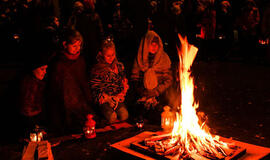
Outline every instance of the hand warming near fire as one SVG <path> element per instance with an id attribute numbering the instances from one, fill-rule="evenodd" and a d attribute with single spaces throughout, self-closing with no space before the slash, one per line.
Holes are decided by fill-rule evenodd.
<path id="1" fill-rule="evenodd" d="M 43 111 L 44 107 L 45 96 L 45 90 L 46 82 L 44 79 L 47 72 L 48 64 L 47 66 L 49 60 L 47 58 L 41 57 L 43 58 L 35 58 L 30 68 L 31 72 L 26 74 L 23 78 L 21 82 L 20 91 L 20 98 L 19 102 L 20 108 L 20 112 L 22 116 L 22 120 L 25 124 L 24 129 L 24 133 L 29 134 L 29 133 L 35 126 L 36 125 L 44 125 Z"/>
<path id="2" fill-rule="evenodd" d="M 125 77 L 122 81 L 122 82 L 124 89 L 121 91 L 123 92 L 121 92 L 115 96 L 109 96 L 108 94 L 104 93 L 102 95 L 99 100 L 99 103 L 102 104 L 107 102 L 109 103 L 111 107 L 116 109 L 118 105 L 118 102 L 124 102 L 127 91 L 129 88 L 128 81 Z"/>
<path id="3" fill-rule="evenodd" d="M 116 98 L 119 99 L 119 102 L 124 102 L 126 94 L 129 88 L 128 82 L 127 78 L 124 78 L 122 81 L 123 87 L 124 87 L 123 91 L 116 95 Z"/>
<path id="4" fill-rule="evenodd" d="M 62 41 L 62 50 L 58 51 L 56 56 L 50 65 L 48 72 L 48 93 L 47 100 L 48 108 L 46 108 L 49 116 L 48 128 L 57 135 L 63 135 L 67 133 L 78 133 L 82 130 L 87 114 L 94 114 L 94 119 L 102 115 L 109 124 L 119 121 L 124 121 L 128 119 L 129 113 L 125 104 L 126 100 L 126 95 L 130 88 L 123 63 L 119 62 L 116 55 L 116 48 L 112 38 L 107 38 L 102 42 L 100 51 L 96 55 L 97 63 L 91 69 L 91 74 L 87 76 L 87 69 L 83 53 L 81 53 L 81 48 L 83 44 L 83 37 L 77 30 L 71 29 L 67 29 L 64 33 Z M 165 97 L 165 92 L 172 82 L 171 67 L 171 62 L 168 56 L 164 51 L 162 41 L 158 34 L 153 31 L 148 31 L 146 35 L 142 39 L 134 65 L 132 69 L 131 80 L 135 85 L 131 87 L 137 91 L 133 92 L 136 96 L 128 96 L 136 99 L 135 103 L 128 101 L 130 105 L 135 104 L 136 106 L 132 107 L 135 111 L 131 113 L 136 117 L 138 111 L 141 116 L 153 119 L 154 123 L 160 123 L 160 116 L 163 106 L 168 104 Z M 43 79 L 44 75 L 40 75 L 37 79 Z M 37 75 L 38 71 L 33 73 Z"/>
<path id="5" fill-rule="evenodd" d="M 161 39 L 159 35 L 153 31 L 148 31 L 141 41 L 136 59 L 135 60 L 132 71 L 131 79 L 135 86 L 136 92 L 137 102 L 142 105 L 144 109 L 148 110 L 152 109 L 153 110 L 158 111 L 159 117 L 163 106 L 167 103 L 164 93 L 172 83 L 171 64 L 170 58 L 167 54 L 163 49 L 163 44 Z M 150 111 L 140 111 L 144 114 Z"/>
<path id="6" fill-rule="evenodd" d="M 49 118 L 48 128 L 57 135 L 63 135 L 67 133 L 78 133 L 82 130 L 87 114 L 93 114 L 95 120 L 100 116 L 105 118 L 109 124 L 120 121 L 124 121 L 128 119 L 129 113 L 125 104 L 126 100 L 126 95 L 130 88 L 123 63 L 119 62 L 116 55 L 116 48 L 112 37 L 107 38 L 102 42 L 100 51 L 96 55 L 97 63 L 91 69 L 91 74 L 87 76 L 87 69 L 83 52 L 81 54 L 81 48 L 83 44 L 83 37 L 77 30 L 71 29 L 67 29 L 62 40 L 62 49 L 57 55 L 50 65 L 48 72 L 48 93 L 47 100 L 48 108 L 46 108 Z M 158 34 L 153 31 L 148 31 L 141 41 L 136 59 L 131 74 L 131 81 L 136 85 L 132 85 L 132 89 L 136 89 L 133 96 L 128 97 L 136 98 L 135 102 L 128 101 L 130 106 L 135 105 L 131 110 L 132 115 L 147 118 L 153 119 L 153 123 L 160 123 L 160 116 L 163 106 L 168 104 L 165 97 L 165 92 L 172 83 L 171 62 L 168 56 L 164 51 L 162 41 Z M 37 79 L 43 79 L 44 75 L 40 75 Z M 38 71 L 33 73 L 37 75 Z M 136 110 L 133 113 L 132 109 Z"/>
<path id="7" fill-rule="evenodd" d="M 101 48 L 101 51 L 98 53 L 97 58 L 98 63 L 92 68 L 91 74 L 91 78 L 89 83 L 96 103 L 98 106 L 98 110 L 100 110 L 103 115 L 108 121 L 109 123 L 113 123 L 118 120 L 126 120 L 128 117 L 128 112 L 124 103 L 125 98 L 128 88 L 129 88 L 127 79 L 124 72 L 124 65 L 118 61 L 116 57 L 115 44 L 111 38 L 108 38 L 103 41 Z"/>

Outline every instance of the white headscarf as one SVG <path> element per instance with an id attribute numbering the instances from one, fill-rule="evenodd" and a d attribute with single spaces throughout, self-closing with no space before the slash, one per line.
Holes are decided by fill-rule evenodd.
<path id="1" fill-rule="evenodd" d="M 163 48 L 163 44 L 161 39 L 158 34 L 153 31 L 148 31 L 145 36 L 145 37 L 142 38 L 138 52 L 136 62 L 139 66 L 140 70 L 144 72 L 144 84 L 145 88 L 150 90 L 155 88 L 158 84 L 158 79 L 156 75 L 156 72 L 161 72 L 167 70 L 171 67 L 171 62 L 168 56 L 164 51 Z M 159 48 L 154 58 L 153 64 L 150 68 L 149 66 L 149 62 L 148 58 L 149 54 L 149 45 L 151 45 L 152 41 L 156 36 L 158 39 Z"/>

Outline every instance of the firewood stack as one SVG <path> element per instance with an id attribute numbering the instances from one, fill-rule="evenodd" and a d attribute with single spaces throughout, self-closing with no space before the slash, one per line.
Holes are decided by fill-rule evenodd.
<path id="1" fill-rule="evenodd" d="M 228 144 L 228 148 L 224 148 L 215 146 L 214 148 L 210 148 L 196 149 L 196 153 L 192 153 L 192 154 L 188 153 L 184 145 L 180 142 L 180 138 L 179 137 L 174 139 L 168 134 L 167 135 L 155 136 L 148 138 L 147 138 L 143 141 L 145 146 L 149 147 L 148 148 L 156 153 L 160 154 L 164 156 L 173 156 L 179 155 L 179 159 L 192 159 L 196 157 L 200 159 L 206 159 L 204 160 L 211 159 L 224 159 L 233 155 L 239 148 L 239 147 L 233 144 Z M 196 148 L 195 144 L 194 143 L 190 143 L 190 150 L 192 150 Z"/>

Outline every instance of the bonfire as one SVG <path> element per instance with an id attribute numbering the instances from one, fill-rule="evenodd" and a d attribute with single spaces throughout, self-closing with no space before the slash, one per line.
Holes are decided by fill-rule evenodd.
<path id="1" fill-rule="evenodd" d="M 174 159 L 203 159 L 204 156 L 207 159 L 228 159 L 226 158 L 234 154 L 238 147 L 233 144 L 226 143 L 221 141 L 218 136 L 214 136 L 210 133 L 208 128 L 206 124 L 200 120 L 196 111 L 200 105 L 194 101 L 194 97 L 193 93 L 194 89 L 194 83 L 193 78 L 191 75 L 191 71 L 190 69 L 195 58 L 198 50 L 195 46 L 188 44 L 187 37 L 184 38 L 178 35 L 181 43 L 181 49 L 178 48 L 178 53 L 180 62 L 179 65 L 179 73 L 181 93 L 181 100 L 180 111 L 176 113 L 176 120 L 172 131 L 170 134 L 148 138 L 144 139 L 144 144 L 157 153 L 161 153 L 163 155 L 174 155 Z"/>

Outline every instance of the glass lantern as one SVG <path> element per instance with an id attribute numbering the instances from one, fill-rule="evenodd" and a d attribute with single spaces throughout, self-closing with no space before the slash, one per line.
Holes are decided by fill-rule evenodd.
<path id="1" fill-rule="evenodd" d="M 143 130 L 144 124 L 144 123 L 143 119 L 139 119 L 136 123 L 137 129 L 139 130 Z"/>
<path id="2" fill-rule="evenodd" d="M 96 136 L 95 129 L 94 125 L 93 127 L 87 126 L 85 126 L 83 130 L 84 130 L 84 132 L 85 138 L 89 139 L 97 137 Z"/>
<path id="3" fill-rule="evenodd" d="M 95 128 L 96 123 L 93 119 L 93 115 L 89 114 L 87 116 L 87 122 L 86 120 L 85 125 L 83 129 L 85 137 L 85 138 L 89 139 L 94 138 L 96 137 L 96 133 Z"/>
<path id="4" fill-rule="evenodd" d="M 173 112 L 170 111 L 171 107 L 170 109 L 170 106 L 165 106 L 163 107 L 164 111 L 161 114 L 161 128 L 162 128 L 164 132 L 171 132 L 172 130 L 173 129 L 175 116 L 174 116 Z"/>
<path id="5" fill-rule="evenodd" d="M 44 135 L 46 132 L 37 125 L 36 125 L 34 129 L 30 134 L 30 141 L 35 142 L 39 142 L 43 140 L 44 136 Z"/>

